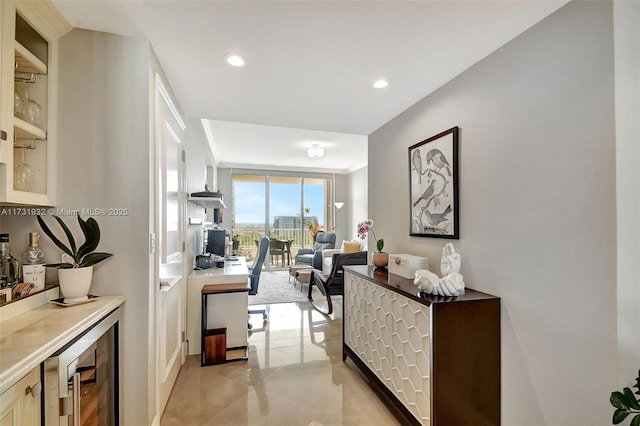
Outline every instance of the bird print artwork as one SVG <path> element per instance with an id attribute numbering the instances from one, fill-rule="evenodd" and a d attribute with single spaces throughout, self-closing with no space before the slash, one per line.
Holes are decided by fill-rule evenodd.
<path id="1" fill-rule="evenodd" d="M 448 220 L 448 216 L 452 211 L 451 205 L 448 205 L 443 212 L 439 213 L 432 213 L 428 210 L 425 209 L 425 216 L 430 227 L 434 228 L 438 228 L 438 225 Z"/>
<path id="2" fill-rule="evenodd" d="M 438 149 L 431 149 L 426 156 L 426 160 L 428 164 L 433 163 L 438 170 L 445 168 L 449 176 L 451 176 L 451 168 L 449 163 L 447 159 L 443 153 Z"/>
<path id="3" fill-rule="evenodd" d="M 428 206 L 433 195 L 435 190 L 435 180 L 431 180 L 430 184 L 421 196 L 414 202 L 413 207 L 416 207 L 418 203 L 423 200 L 427 200 L 427 206 Z"/>
<path id="4" fill-rule="evenodd" d="M 421 150 L 417 149 L 413 152 L 411 161 L 414 168 L 417 171 L 419 179 L 419 184 L 423 183 L 422 182 L 422 159 L 420 155 L 420 151 Z"/>
<path id="5" fill-rule="evenodd" d="M 409 180 L 410 236 L 427 236 L 443 238 L 459 238 L 458 209 L 458 141 L 459 127 L 453 127 L 421 142 L 409 147 Z"/>

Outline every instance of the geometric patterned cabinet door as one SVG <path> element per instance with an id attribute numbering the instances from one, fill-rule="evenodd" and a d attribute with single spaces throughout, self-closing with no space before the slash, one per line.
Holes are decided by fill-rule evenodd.
<path id="1" fill-rule="evenodd" d="M 499 298 L 466 288 L 465 294 L 455 297 L 423 296 L 411 281 L 369 266 L 345 267 L 343 335 L 343 357 L 349 356 L 389 401 L 395 405 L 408 423 L 430 425 L 500 425 L 500 355 Z"/>
<path id="2" fill-rule="evenodd" d="M 344 289 L 344 300 L 345 342 L 389 390 L 395 394 L 400 401 L 421 424 L 429 424 L 430 404 L 429 336 L 430 332 L 429 308 L 402 295 L 385 289 L 369 281 L 348 273 Z"/>

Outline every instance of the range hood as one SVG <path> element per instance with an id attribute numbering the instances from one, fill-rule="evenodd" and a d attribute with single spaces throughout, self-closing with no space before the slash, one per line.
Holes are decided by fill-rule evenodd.
<path id="1" fill-rule="evenodd" d="M 189 197 L 188 196 L 188 201 L 206 209 L 208 208 L 215 209 L 226 208 L 226 207 L 223 201 L 223 195 L 221 192 L 217 192 L 209 191 L 205 185 L 205 191 L 191 193 Z"/>

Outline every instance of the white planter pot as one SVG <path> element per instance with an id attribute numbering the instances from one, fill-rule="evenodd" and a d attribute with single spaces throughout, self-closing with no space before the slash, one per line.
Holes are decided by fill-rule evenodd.
<path id="1" fill-rule="evenodd" d="M 64 298 L 64 302 L 68 303 L 86 300 L 90 289 L 92 280 L 93 266 L 88 266 L 88 267 L 65 269 L 58 269 L 58 274 L 60 289 Z"/>

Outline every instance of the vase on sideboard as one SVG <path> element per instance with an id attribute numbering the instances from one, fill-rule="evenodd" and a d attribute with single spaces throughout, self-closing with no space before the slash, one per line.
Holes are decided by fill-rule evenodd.
<path id="1" fill-rule="evenodd" d="M 373 263 L 376 267 L 383 268 L 387 266 L 389 257 L 388 253 L 384 252 L 374 252 L 372 258 Z"/>

